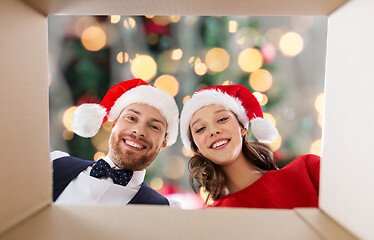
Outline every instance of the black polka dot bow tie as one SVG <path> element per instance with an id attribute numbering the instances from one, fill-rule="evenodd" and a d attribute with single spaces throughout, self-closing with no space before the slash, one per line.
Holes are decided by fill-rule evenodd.
<path id="1" fill-rule="evenodd" d="M 91 170 L 90 172 L 90 176 L 98 178 L 107 177 L 108 177 L 112 178 L 114 183 L 119 185 L 126 186 L 131 179 L 132 175 L 133 175 L 133 171 L 129 170 L 122 170 L 112 169 L 108 163 L 102 159 L 100 159 L 93 165 Z"/>

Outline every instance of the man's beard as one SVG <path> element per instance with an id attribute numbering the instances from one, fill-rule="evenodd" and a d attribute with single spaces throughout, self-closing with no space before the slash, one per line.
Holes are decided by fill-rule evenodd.
<path id="1" fill-rule="evenodd" d="M 111 135 L 109 142 L 109 149 L 110 147 L 109 156 L 110 158 L 116 166 L 122 169 L 130 170 L 135 171 L 142 170 L 149 166 L 152 162 L 156 155 L 152 156 L 143 155 L 135 151 L 125 150 L 123 146 L 122 147 L 123 141 L 123 136 L 116 137 Z M 133 136 L 130 135 L 131 138 L 141 141 L 142 140 L 137 139 Z M 153 144 L 147 144 L 148 148 Z M 145 142 L 144 140 L 141 142 Z"/>

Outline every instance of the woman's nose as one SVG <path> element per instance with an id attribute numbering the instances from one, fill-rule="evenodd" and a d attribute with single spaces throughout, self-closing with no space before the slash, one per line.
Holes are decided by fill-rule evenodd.
<path id="1" fill-rule="evenodd" d="M 215 134 L 213 133 L 217 134 L 220 134 L 220 132 L 218 131 L 213 132 L 211 133 L 211 137 Z"/>

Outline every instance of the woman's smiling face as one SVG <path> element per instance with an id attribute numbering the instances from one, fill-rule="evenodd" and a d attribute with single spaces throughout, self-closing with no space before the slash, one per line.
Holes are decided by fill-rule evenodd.
<path id="1" fill-rule="evenodd" d="M 224 107 L 217 105 L 208 105 L 195 112 L 190 121 L 190 128 L 192 136 L 192 140 L 195 144 L 202 155 L 218 165 L 227 165 L 235 161 L 238 157 L 242 150 L 242 137 L 247 131 L 241 127 L 235 115 Z"/>

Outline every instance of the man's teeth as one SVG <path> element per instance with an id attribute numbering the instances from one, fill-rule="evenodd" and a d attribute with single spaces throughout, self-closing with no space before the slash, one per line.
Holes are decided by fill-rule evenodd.
<path id="1" fill-rule="evenodd" d="M 215 148 L 223 145 L 229 141 L 227 140 L 223 140 L 219 141 L 213 144 L 212 148 Z"/>
<path id="2" fill-rule="evenodd" d="M 143 149 L 143 146 L 139 144 L 129 140 L 125 140 L 125 143 L 133 147 L 140 148 L 138 149 Z"/>

